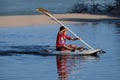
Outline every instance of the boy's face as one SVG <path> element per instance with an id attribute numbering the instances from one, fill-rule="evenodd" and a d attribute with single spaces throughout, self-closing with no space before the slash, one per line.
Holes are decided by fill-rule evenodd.
<path id="1" fill-rule="evenodd" d="M 63 33 L 66 35 L 68 31 L 66 28 Z"/>

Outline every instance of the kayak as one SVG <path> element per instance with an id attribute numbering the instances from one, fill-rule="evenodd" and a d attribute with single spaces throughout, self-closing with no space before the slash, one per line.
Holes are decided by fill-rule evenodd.
<path id="1" fill-rule="evenodd" d="M 97 56 L 101 53 L 101 49 L 95 49 L 97 50 L 90 49 L 88 50 L 82 50 L 68 51 L 58 51 L 52 50 L 54 51 L 51 50 L 40 52 L 40 54 L 45 55 L 84 55 L 89 56 L 89 55 L 93 56 Z"/>

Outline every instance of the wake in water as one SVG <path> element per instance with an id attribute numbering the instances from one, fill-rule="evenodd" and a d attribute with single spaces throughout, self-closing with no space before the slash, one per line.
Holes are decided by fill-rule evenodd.
<path id="1" fill-rule="evenodd" d="M 45 53 L 50 51 L 51 50 L 55 50 L 55 46 L 43 45 L 45 46 L 39 45 L 35 45 L 37 46 L 12 46 L 6 47 L 9 49 L 0 49 L 0 56 L 4 56 L 8 55 L 9 56 L 17 54 L 28 54 L 41 55 Z"/>

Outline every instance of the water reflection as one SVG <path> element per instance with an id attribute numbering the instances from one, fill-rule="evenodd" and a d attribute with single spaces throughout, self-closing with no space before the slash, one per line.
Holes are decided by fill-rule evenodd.
<path id="1" fill-rule="evenodd" d="M 72 78 L 76 78 L 75 74 L 76 75 L 77 75 L 81 72 L 79 71 L 83 68 L 81 68 L 80 67 L 90 61 L 87 61 L 89 60 L 93 61 L 92 60 L 94 61 L 95 59 L 95 61 L 99 59 L 98 57 L 90 56 L 75 56 L 61 55 L 62 56 L 58 55 L 60 56 L 56 56 L 56 61 L 58 72 L 59 80 L 68 80 Z M 77 68 L 78 66 L 79 68 Z"/>
<path id="2" fill-rule="evenodd" d="M 120 35 L 120 23 L 115 24 L 116 26 L 116 33 L 119 37 Z"/>

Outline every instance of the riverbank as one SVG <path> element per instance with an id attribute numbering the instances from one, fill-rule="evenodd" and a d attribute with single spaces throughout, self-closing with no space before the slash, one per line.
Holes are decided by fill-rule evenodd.
<path id="1" fill-rule="evenodd" d="M 44 15 L 23 15 L 25 16 L 21 15 L 23 16 L 0 16 L 0 27 L 13 27 L 22 26 L 37 25 L 44 25 L 55 24 L 57 23 L 48 17 Z M 58 19 L 63 23 L 66 24 L 74 23 L 78 23 L 93 22 L 99 21 L 110 20 L 118 20 L 116 19 L 120 20 L 120 17 L 113 17 L 106 15 L 100 15 L 84 14 L 77 14 L 73 13 L 75 14 L 56 14 L 52 15 L 54 16 Z"/>

